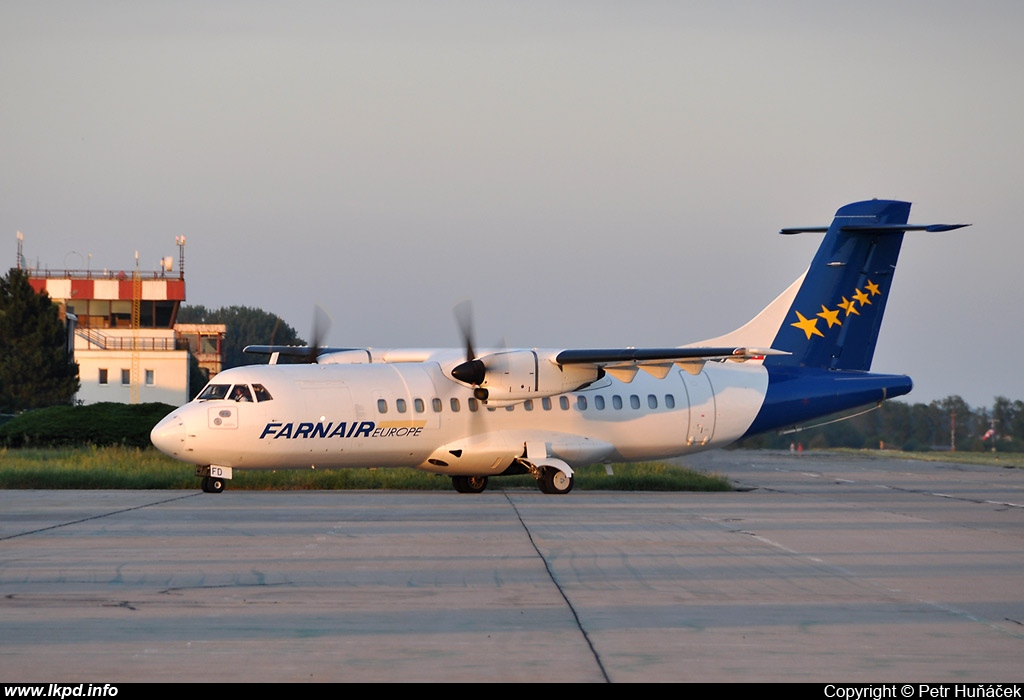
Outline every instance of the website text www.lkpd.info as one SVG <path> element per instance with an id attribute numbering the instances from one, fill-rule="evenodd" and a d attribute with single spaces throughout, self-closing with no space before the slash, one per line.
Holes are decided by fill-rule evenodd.
<path id="1" fill-rule="evenodd" d="M 44 684 L 5 685 L 5 697 L 12 698 L 26 697 L 31 698 L 35 697 L 56 698 L 62 699 L 67 698 L 112 698 L 118 694 L 118 688 L 110 684 L 91 684 L 87 683 L 67 684 L 50 683 Z"/>

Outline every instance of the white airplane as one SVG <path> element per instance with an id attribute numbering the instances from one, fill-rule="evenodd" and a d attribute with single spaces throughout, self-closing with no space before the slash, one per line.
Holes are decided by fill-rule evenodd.
<path id="1" fill-rule="evenodd" d="M 734 332 L 692 345 L 669 348 L 570 349 L 501 349 L 475 353 L 467 320 L 462 319 L 466 349 L 364 349 L 251 345 L 246 351 L 270 354 L 270 364 L 229 369 L 216 375 L 195 400 L 173 411 L 151 431 L 152 444 L 167 454 L 195 465 L 205 492 L 220 492 L 235 469 L 411 467 L 451 477 L 454 488 L 463 493 L 483 492 L 491 476 L 529 473 L 544 493 L 566 494 L 574 487 L 574 469 L 591 463 L 661 459 L 724 446 L 744 437 L 906 394 L 913 388 L 908 376 L 869 373 L 870 366 L 904 232 L 953 230 L 962 224 L 908 225 L 909 202 L 870 200 L 841 207 L 829 227 L 782 229 L 783 234 L 817 232 L 826 234 L 808 270 L 752 320 Z M 280 355 L 309 355 L 307 364 L 277 364 Z"/>

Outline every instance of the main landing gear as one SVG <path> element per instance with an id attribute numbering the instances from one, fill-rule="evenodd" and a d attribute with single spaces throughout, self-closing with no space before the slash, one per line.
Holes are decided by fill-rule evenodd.
<path id="1" fill-rule="evenodd" d="M 537 468 L 536 478 L 538 486 L 542 493 L 556 495 L 563 495 L 569 493 L 574 485 L 574 476 L 570 476 L 558 469 L 549 466 Z M 453 486 L 458 493 L 481 493 L 487 488 L 488 476 L 472 476 L 456 475 L 451 477 Z"/>
<path id="2" fill-rule="evenodd" d="M 563 472 L 553 467 L 545 467 L 542 472 L 538 481 L 538 485 L 541 491 L 546 494 L 559 495 L 570 493 L 574 485 L 574 476 L 568 476 Z"/>
<path id="3" fill-rule="evenodd" d="M 458 493 L 481 493 L 486 489 L 488 481 L 488 477 L 484 476 L 470 476 L 456 475 L 451 477 L 453 486 Z"/>

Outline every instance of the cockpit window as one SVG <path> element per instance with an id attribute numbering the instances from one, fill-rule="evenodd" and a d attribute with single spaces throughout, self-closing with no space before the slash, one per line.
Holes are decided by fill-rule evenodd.
<path id="1" fill-rule="evenodd" d="M 208 384 L 198 396 L 196 400 L 210 400 L 225 399 L 227 396 L 231 385 L 219 384 Z"/>
<path id="2" fill-rule="evenodd" d="M 238 402 L 252 402 L 253 400 L 252 395 L 248 386 L 243 384 L 235 385 L 232 390 L 230 396 L 231 400 Z"/>
<path id="3" fill-rule="evenodd" d="M 208 384 L 195 400 L 203 401 L 214 400 L 230 400 L 238 402 L 269 401 L 273 398 L 269 391 L 262 384 L 255 384 L 251 386 L 244 384 L 231 385 L 227 384 Z"/>

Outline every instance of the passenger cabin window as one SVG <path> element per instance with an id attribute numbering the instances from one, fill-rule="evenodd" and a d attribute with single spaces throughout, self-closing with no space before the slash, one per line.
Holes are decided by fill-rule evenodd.
<path id="1" fill-rule="evenodd" d="M 621 410 L 623 406 L 622 399 L 620 395 L 613 395 L 612 400 L 612 404 L 613 408 L 617 410 Z"/>
<path id="2" fill-rule="evenodd" d="M 532 399 L 528 399 L 523 403 L 524 410 L 528 411 L 532 411 L 534 408 L 534 403 Z"/>
<path id="3" fill-rule="evenodd" d="M 388 408 L 386 400 L 382 399 L 378 399 L 377 404 L 378 412 L 382 414 L 387 413 Z"/>
<path id="4" fill-rule="evenodd" d="M 425 406 L 424 401 L 420 398 L 416 398 L 413 400 L 414 410 L 417 413 L 423 413 L 425 410 Z"/>
<path id="5" fill-rule="evenodd" d="M 654 409 L 658 407 L 657 397 L 652 394 L 648 396 L 648 404 L 649 408 Z"/>
<path id="6" fill-rule="evenodd" d="M 436 413 L 441 413 L 443 406 L 443 404 L 440 398 L 434 397 L 431 402 L 432 404 L 432 410 Z"/>
<path id="7" fill-rule="evenodd" d="M 559 396 L 559 403 L 561 410 L 569 410 L 569 401 L 568 397 L 564 396 Z"/>
<path id="8" fill-rule="evenodd" d="M 640 409 L 640 400 L 638 395 L 630 395 L 630 402 L 631 408 L 636 409 Z"/>
<path id="9" fill-rule="evenodd" d="M 599 410 L 605 410 L 605 398 L 601 395 L 596 395 L 594 399 L 595 408 Z"/>
<path id="10" fill-rule="evenodd" d="M 675 400 L 673 394 L 666 394 L 664 398 L 665 398 L 665 404 L 666 408 L 671 409 L 675 409 Z"/>
<path id="11" fill-rule="evenodd" d="M 400 398 L 396 400 L 396 410 L 400 413 L 404 413 L 407 411 L 407 407 L 405 399 Z"/>
<path id="12" fill-rule="evenodd" d="M 469 410 L 472 412 L 478 411 L 479 407 L 479 401 L 475 398 L 469 398 L 468 401 Z"/>
<path id="13" fill-rule="evenodd" d="M 585 396 L 577 396 L 577 409 L 584 412 L 587 408 L 587 400 Z"/>
<path id="14" fill-rule="evenodd" d="M 450 398 L 450 405 L 452 412 L 460 412 L 460 401 L 456 398 Z"/>
<path id="15" fill-rule="evenodd" d="M 550 411 L 552 407 L 552 405 L 550 397 L 543 397 L 541 402 L 543 410 Z"/>

